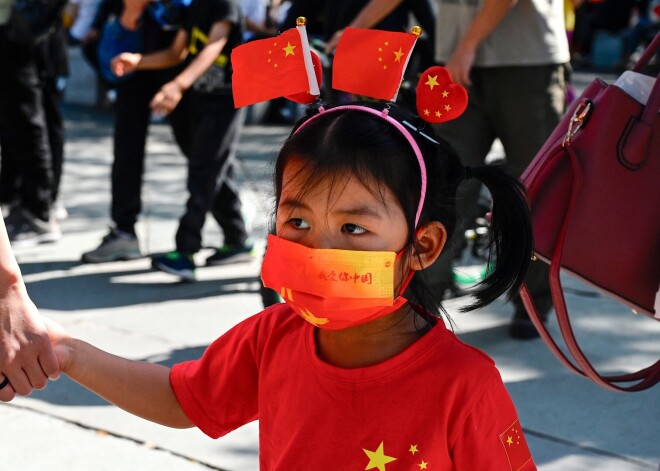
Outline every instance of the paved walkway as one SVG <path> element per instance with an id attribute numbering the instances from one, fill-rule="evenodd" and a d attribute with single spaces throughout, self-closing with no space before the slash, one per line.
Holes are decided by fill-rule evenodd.
<path id="1" fill-rule="evenodd" d="M 54 245 L 16 250 L 30 293 L 42 313 L 64 324 L 72 333 L 116 354 L 168 364 L 198 357 L 209 342 L 247 316 L 262 309 L 258 289 L 259 262 L 199 269 L 199 282 L 189 284 L 150 269 L 148 259 L 100 265 L 80 265 L 80 254 L 96 245 L 109 226 L 109 174 L 111 158 L 111 122 L 108 115 L 72 105 L 66 107 L 68 143 L 62 194 L 70 215 L 63 224 L 64 240 Z M 660 460 L 660 389 L 632 394 L 610 393 L 563 369 L 540 340 L 518 342 L 510 340 L 506 334 L 511 307 L 499 302 L 477 313 L 459 314 L 455 301 L 447 306 L 458 326 L 458 334 L 465 341 L 483 349 L 495 359 L 519 412 L 534 457 L 541 471 L 657 471 Z M 23 470 L 192 470 L 213 469 L 233 471 L 258 470 L 258 427 L 254 422 L 215 442 L 196 430 L 171 430 L 139 420 L 109 405 L 65 377 L 43 390 L 0 407 L 0 457 L 5 468 Z M 628 371 L 651 363 L 660 357 L 660 323 L 630 313 L 628 309 L 568 279 L 570 309 L 578 313 L 575 329 L 596 364 L 608 371 Z M 167 125 L 153 125 L 149 143 L 144 195 L 144 216 L 137 227 L 144 252 L 151 253 L 172 249 L 177 217 L 185 204 L 185 162 L 176 149 Z M 268 192 L 270 169 L 274 153 L 288 131 L 286 127 L 249 126 L 241 139 L 239 176 L 254 239 L 262 246 L 271 202 Z M 206 244 L 219 244 L 220 234 L 211 220 L 204 231 Z M 557 332 L 556 322 L 551 322 L 552 331 Z"/>

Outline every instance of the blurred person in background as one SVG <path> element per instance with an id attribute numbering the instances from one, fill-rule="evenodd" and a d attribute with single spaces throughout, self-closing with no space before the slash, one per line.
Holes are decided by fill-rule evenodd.
<path id="1" fill-rule="evenodd" d="M 59 186 L 63 153 L 63 133 L 59 102 L 63 88 L 60 78 L 66 74 L 66 58 L 61 47 L 63 1 L 41 3 L 35 14 L 29 15 L 24 14 L 22 8 L 24 4 L 10 6 L 8 15 L 4 6 L 4 24 L 0 26 L 0 120 L 2 159 L 5 175 L 2 179 L 2 202 L 9 206 L 9 214 L 4 218 L 9 240 L 14 245 L 31 245 L 56 241 L 62 238 L 58 222 L 51 211 Z"/>

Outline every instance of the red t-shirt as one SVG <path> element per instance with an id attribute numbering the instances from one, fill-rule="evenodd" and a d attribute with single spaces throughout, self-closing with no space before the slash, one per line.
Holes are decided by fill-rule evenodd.
<path id="1" fill-rule="evenodd" d="M 265 470 L 376 470 L 383 471 L 412 470 L 535 470 L 515 409 L 492 360 L 482 352 L 459 341 L 441 322 L 407 349 L 390 359 L 371 367 L 352 369 L 338 368 L 323 362 L 316 354 L 314 328 L 284 304 L 279 304 L 245 320 L 210 345 L 201 359 L 174 365 L 170 380 L 177 398 L 188 417 L 207 435 L 217 438 L 257 418 L 260 422 L 260 469 Z"/>

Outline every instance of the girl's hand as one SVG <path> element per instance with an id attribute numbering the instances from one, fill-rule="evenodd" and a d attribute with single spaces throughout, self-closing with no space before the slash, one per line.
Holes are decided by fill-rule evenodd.
<path id="1" fill-rule="evenodd" d="M 177 82 L 172 81 L 165 84 L 153 98 L 150 105 L 152 110 L 156 113 L 163 116 L 170 114 L 176 107 L 182 98 L 184 90 Z"/>
<path id="2" fill-rule="evenodd" d="M 117 77 L 121 77 L 130 72 L 134 71 L 139 63 L 142 57 L 142 55 L 138 53 L 126 53 L 126 52 L 118 55 L 112 59 L 111 63 L 111 67 L 113 72 Z"/>
<path id="3" fill-rule="evenodd" d="M 72 351 L 69 344 L 72 338 L 71 337 L 60 324 L 48 318 L 42 317 L 44 323 L 49 337 L 54 349 L 61 371 L 65 371 L 70 362 Z"/>

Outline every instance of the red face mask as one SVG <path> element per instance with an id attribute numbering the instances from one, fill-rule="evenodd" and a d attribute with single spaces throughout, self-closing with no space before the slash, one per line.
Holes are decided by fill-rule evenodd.
<path id="1" fill-rule="evenodd" d="M 403 252 L 337 250 L 333 249 L 313 249 L 269 234 L 267 249 L 262 268 L 262 280 L 265 286 L 278 292 L 289 306 L 311 324 L 324 329 L 339 330 L 369 322 L 392 313 L 404 305 L 408 301 L 401 296 L 413 275 L 412 270 L 404 282 L 398 296 L 394 299 L 394 271 L 395 261 Z"/>

